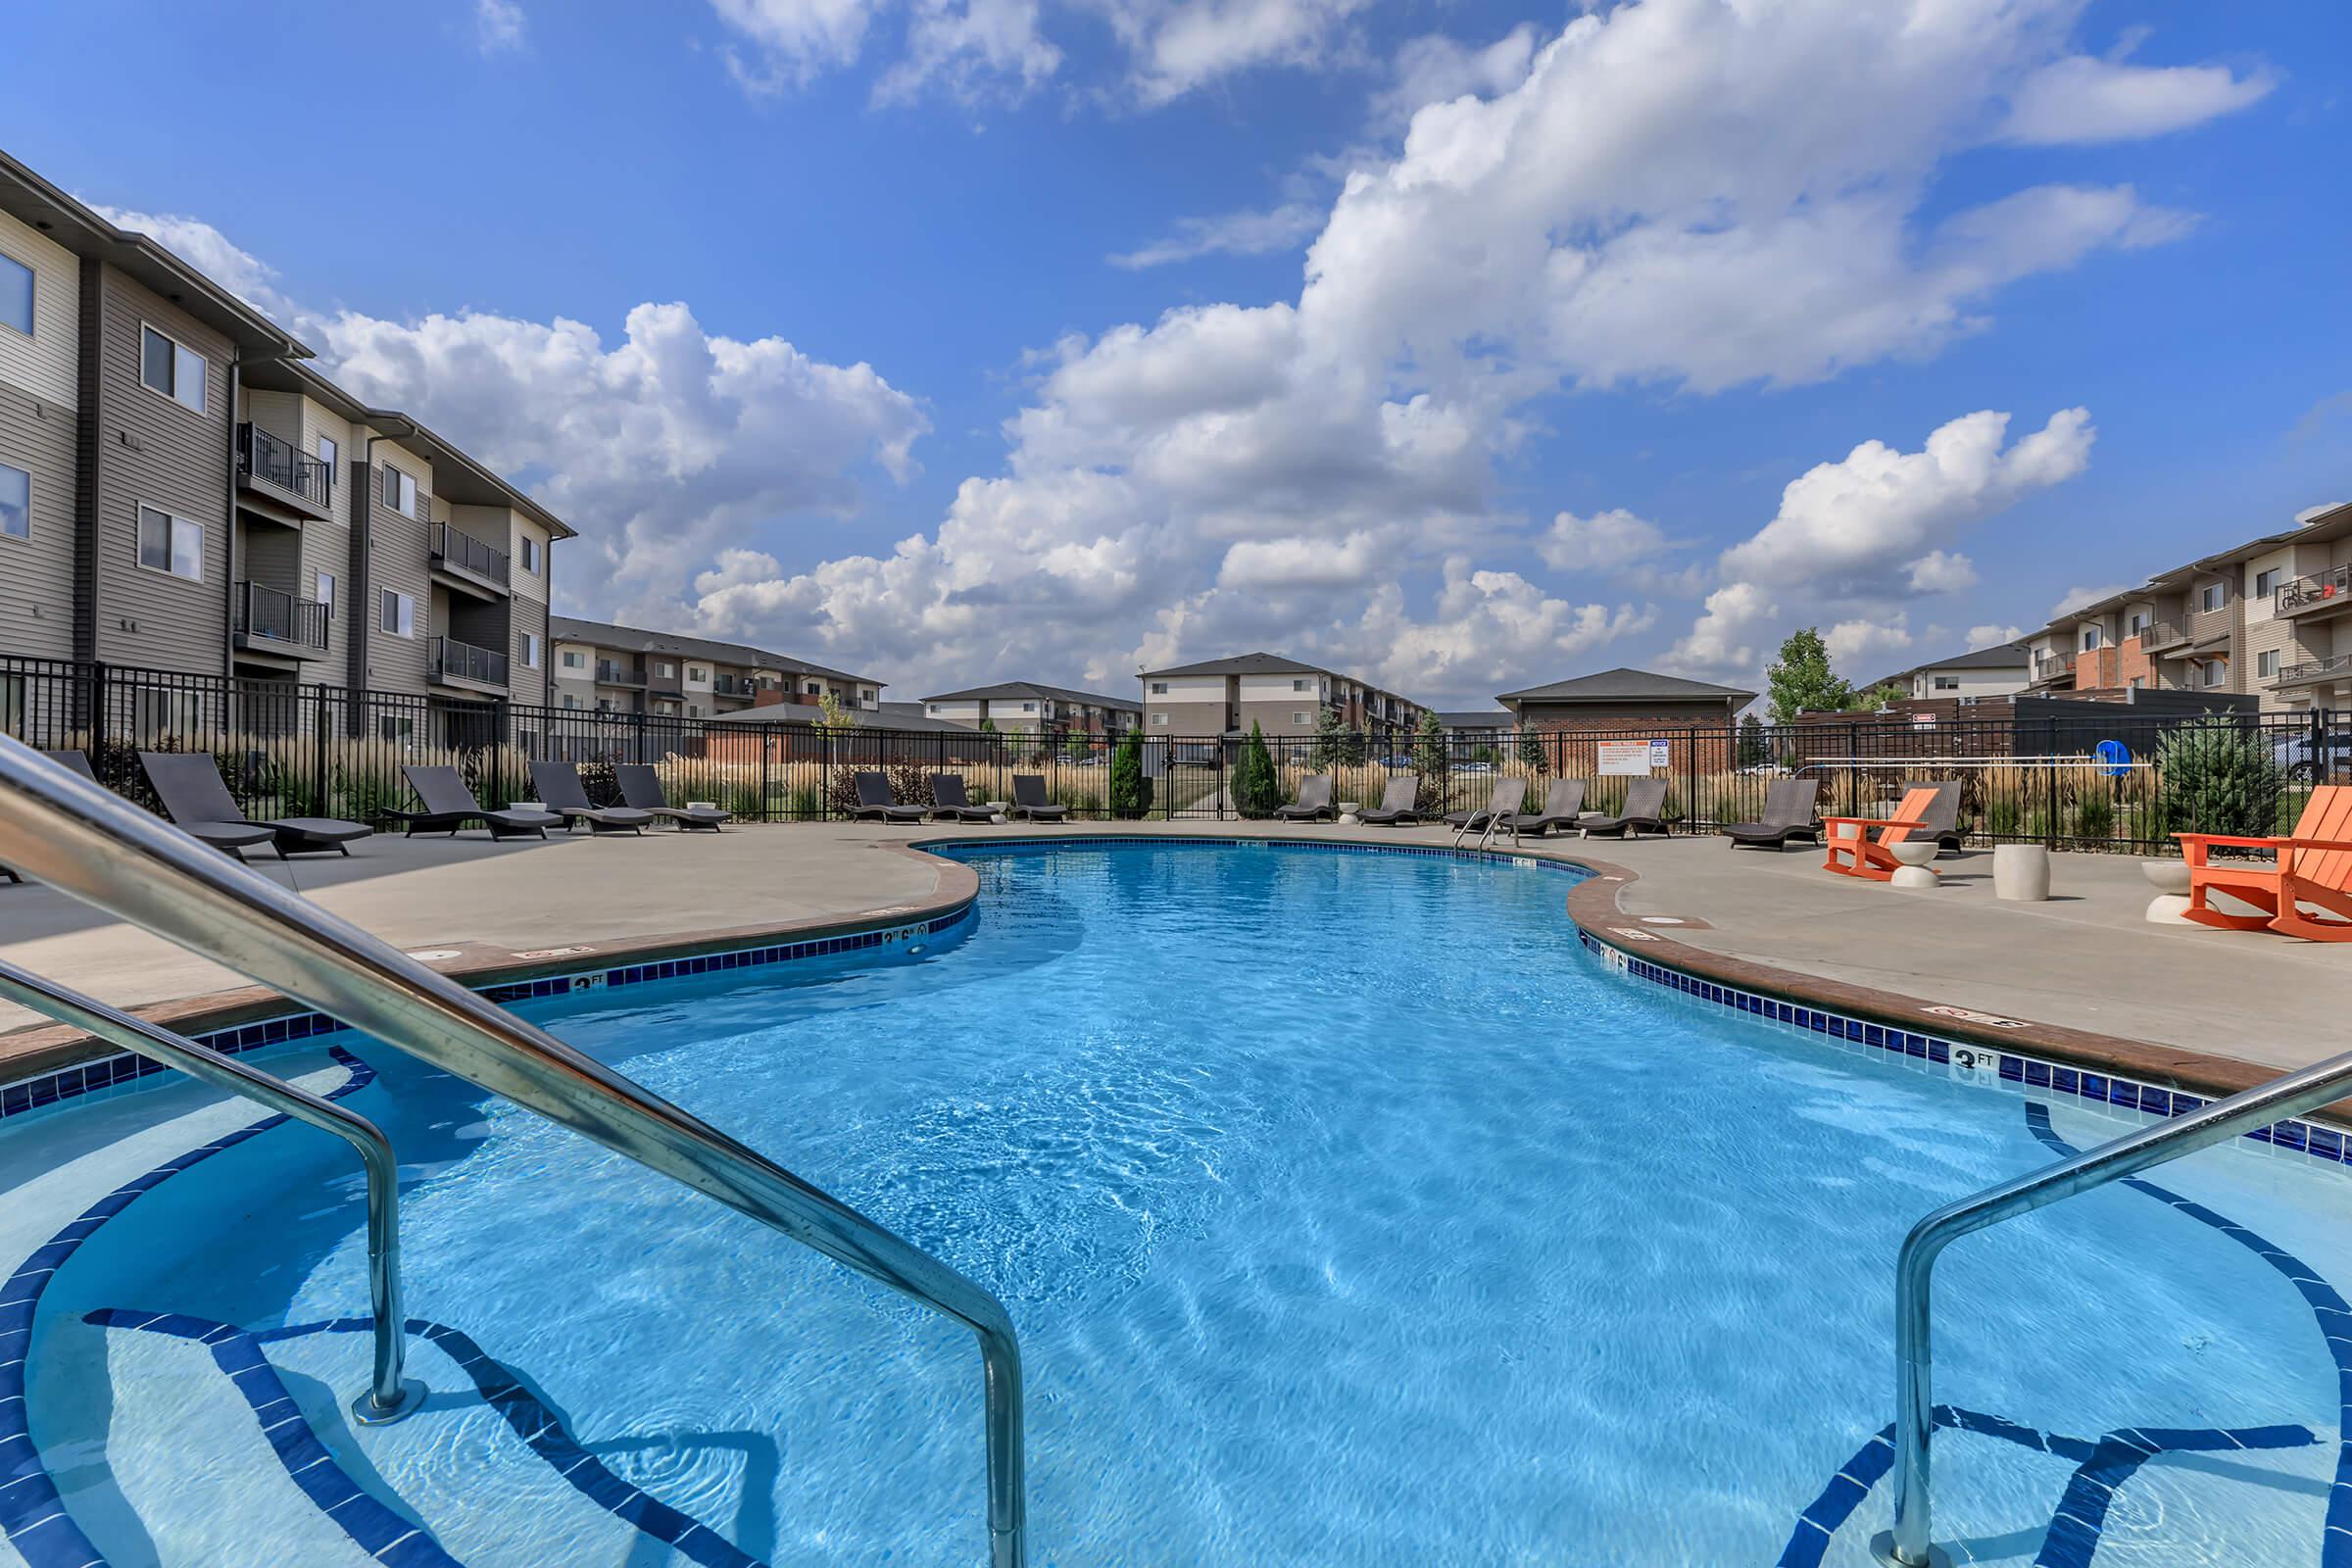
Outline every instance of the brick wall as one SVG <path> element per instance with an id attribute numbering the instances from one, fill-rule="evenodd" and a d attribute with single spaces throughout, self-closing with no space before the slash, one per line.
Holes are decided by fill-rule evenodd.
<path id="1" fill-rule="evenodd" d="M 1594 763 L 1597 743 L 1604 740 L 1664 739 L 1670 744 L 1671 771 L 1712 773 L 1731 768 L 1734 742 L 1725 721 L 1696 721 L 1687 716 L 1595 716 L 1544 715 L 1531 720 L 1528 726 L 1544 737 L 1545 752 L 1558 771 L 1589 771 Z M 1507 733 L 1494 743 L 1497 753 L 1515 754 L 1516 740 Z"/>

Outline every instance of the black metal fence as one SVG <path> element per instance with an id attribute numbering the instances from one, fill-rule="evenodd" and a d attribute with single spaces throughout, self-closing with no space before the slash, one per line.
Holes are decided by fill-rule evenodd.
<path id="1" fill-rule="evenodd" d="M 837 820 L 851 813 L 858 770 L 884 770 L 900 802 L 929 804 L 935 774 L 959 774 L 972 801 L 1009 801 L 1015 774 L 1031 774 L 1075 816 L 1226 820 L 1263 811 L 1241 772 L 1250 743 L 1237 737 L 1139 736 L 1141 786 L 1125 808 L 1113 808 L 1114 743 L 1102 737 L 824 726 L 755 709 L 752 719 L 693 718 L 387 693 L 54 662 L 0 659 L 0 729 L 40 748 L 84 750 L 109 786 L 152 806 L 135 758 L 140 750 L 209 751 L 251 814 L 322 814 L 375 822 L 413 803 L 401 769 L 412 763 L 453 763 L 489 806 L 531 798 L 530 761 L 578 763 L 593 800 L 614 801 L 613 763 L 654 763 L 672 802 L 710 801 L 753 822 Z M 1520 778 L 1533 810 L 1556 779 L 1582 782 L 1586 809 L 1614 811 L 1634 778 L 1663 779 L 1670 828 L 1698 834 L 1761 816 L 1767 788 L 1783 777 L 1815 778 L 1824 814 L 1884 815 L 1910 784 L 1961 779 L 1963 830 L 1974 843 L 2028 842 L 2089 849 L 2161 851 L 2175 831 L 2211 829 L 2165 779 L 2167 736 L 2189 725 L 2222 726 L 2277 788 L 2277 831 L 2287 829 L 2311 784 L 2352 779 L 2352 714 L 2149 715 L 2121 705 L 2075 704 L 2066 719 L 1984 717 L 1927 723 L 1857 717 L 1770 727 L 1682 726 L 1426 736 L 1308 735 L 1265 737 L 1274 796 L 1289 802 L 1309 774 L 1331 775 L 1337 803 L 1379 804 L 1393 781 L 1410 778 L 1424 819 L 1484 806 L 1498 782 Z"/>

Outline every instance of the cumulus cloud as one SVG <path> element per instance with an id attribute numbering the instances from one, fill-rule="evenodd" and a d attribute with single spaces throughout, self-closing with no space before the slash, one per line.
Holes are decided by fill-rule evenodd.
<path id="1" fill-rule="evenodd" d="M 1661 554 L 1674 547 L 1661 527 L 1623 509 L 1614 509 L 1584 518 L 1564 511 L 1556 514 L 1550 526 L 1537 540 L 1538 553 L 1546 564 L 1560 570 L 1614 573 L 1636 564 L 1654 563 Z"/>
<path id="2" fill-rule="evenodd" d="M 1323 210 L 1304 203 L 1287 203 L 1269 210 L 1237 212 L 1208 218 L 1179 219 L 1168 236 L 1132 252 L 1112 255 L 1108 259 L 1113 266 L 1129 270 L 1142 270 L 1215 254 L 1246 256 L 1263 255 L 1296 249 L 1322 227 Z"/>
<path id="3" fill-rule="evenodd" d="M 519 50 L 525 42 L 526 15 L 517 0 L 476 0 L 474 12 L 474 31 L 476 47 L 485 57 Z"/>
<path id="4" fill-rule="evenodd" d="M 827 71 L 852 64 L 862 50 L 871 8 L 866 0 L 710 0 L 718 20 L 741 42 L 720 50 L 731 75 L 747 92 L 767 96 L 808 83 Z"/>
<path id="5" fill-rule="evenodd" d="M 1973 562 L 1964 554 L 1936 550 L 1908 564 L 1908 587 L 1912 592 L 1922 594 L 1956 592 L 1975 585 L 1979 579 Z"/>
<path id="6" fill-rule="evenodd" d="M 2054 621 L 2062 618 L 2081 608 L 2124 593 L 2132 584 L 2121 582 L 2110 582 L 2089 586 L 2073 586 L 2062 593 L 2049 612 L 2048 619 Z"/>
<path id="7" fill-rule="evenodd" d="M 2027 75 L 2013 93 L 2003 138 L 2014 142 L 2042 145 L 2104 142 L 2148 137 L 2186 128 L 2250 106 L 2269 94 L 2276 82 L 2266 72 L 2237 75 L 2225 66 L 2151 68 L 2077 55 L 2050 62 Z"/>
<path id="8" fill-rule="evenodd" d="M 1040 33 L 1037 0 L 916 0 L 907 29 L 906 55 L 880 77 L 873 92 L 877 103 L 907 102 L 933 87 L 967 105 L 993 100 L 1017 101 L 1056 73 L 1063 60 L 1062 51 Z"/>
<path id="9" fill-rule="evenodd" d="M 1375 122 L 1400 123 L 1421 107 L 1471 95 L 1486 97 L 1509 91 L 1525 80 L 1542 36 L 1534 24 L 1520 24 L 1494 44 L 1473 47 L 1444 35 L 1427 35 L 1409 41 L 1400 49 L 1394 64 L 1392 84 L 1377 97 L 1373 106 Z"/>
<path id="10" fill-rule="evenodd" d="M 1965 635 L 1966 650 L 1971 652 L 2017 642 L 2026 635 L 2025 629 L 2014 624 L 1998 623 L 1983 623 L 1970 627 Z"/>

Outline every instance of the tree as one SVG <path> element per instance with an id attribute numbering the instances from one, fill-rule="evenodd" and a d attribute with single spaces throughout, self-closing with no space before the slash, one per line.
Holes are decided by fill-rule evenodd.
<path id="1" fill-rule="evenodd" d="M 1134 818 L 1142 815 L 1149 806 L 1148 783 L 1143 774 L 1142 738 L 1140 731 L 1131 729 L 1126 732 L 1119 742 L 1110 765 L 1107 784 L 1107 804 L 1114 818 Z"/>
<path id="2" fill-rule="evenodd" d="M 2163 737 L 2157 753 L 2159 830 L 2260 838 L 2277 833 L 2285 778 L 2261 735 L 2225 716 L 2178 725 Z"/>
<path id="3" fill-rule="evenodd" d="M 1852 710 L 1874 711 L 1908 699 L 1910 693 L 1898 682 L 1889 680 L 1850 697 L 1848 706 Z"/>
<path id="4" fill-rule="evenodd" d="M 1064 744 L 1065 754 L 1073 760 L 1082 760 L 1090 755 L 1093 743 L 1091 735 L 1083 729 L 1072 729 L 1068 734 Z"/>
<path id="5" fill-rule="evenodd" d="M 1361 762 L 1363 750 L 1363 737 L 1348 726 L 1338 707 L 1327 705 L 1321 710 L 1315 743 L 1310 753 L 1309 768 L 1320 773 L 1331 771 L 1341 765 Z"/>
<path id="6" fill-rule="evenodd" d="M 1535 774 L 1542 775 L 1548 770 L 1549 757 L 1542 731 L 1533 724 L 1523 724 L 1519 732 L 1518 751 L 1520 761 Z"/>
<path id="7" fill-rule="evenodd" d="M 1280 780 L 1258 722 L 1253 720 L 1233 777 L 1232 790 L 1236 810 L 1247 819 L 1269 818 L 1283 802 Z"/>
<path id="8" fill-rule="evenodd" d="M 1769 760 L 1769 751 L 1761 720 L 1752 710 L 1743 716 L 1740 724 L 1738 750 L 1738 764 L 1744 767 L 1761 765 Z"/>
<path id="9" fill-rule="evenodd" d="M 826 730 L 844 730 L 856 727 L 858 721 L 853 712 L 844 707 L 832 692 L 820 693 L 818 704 L 819 713 L 818 724 Z"/>
<path id="10" fill-rule="evenodd" d="M 1834 674 L 1826 646 L 1817 627 L 1810 627 L 1791 633 L 1782 644 L 1777 660 L 1766 671 L 1772 717 L 1776 723 L 1792 723 L 1799 712 L 1810 710 L 1844 710 L 1852 704 L 1853 694 L 1850 684 Z"/>

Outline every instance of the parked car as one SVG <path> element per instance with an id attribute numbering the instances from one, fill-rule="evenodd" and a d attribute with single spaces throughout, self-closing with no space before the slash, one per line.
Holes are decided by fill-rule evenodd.
<path id="1" fill-rule="evenodd" d="M 2352 731 L 2333 730 L 2321 733 L 2316 746 L 2313 735 L 2307 731 L 2274 742 L 2274 760 L 2293 780 L 2306 781 L 2352 772 Z"/>

